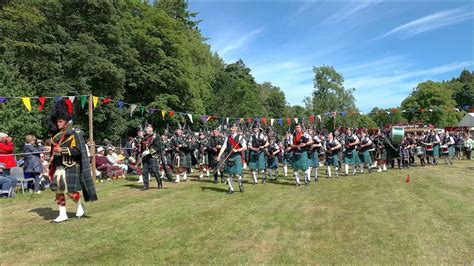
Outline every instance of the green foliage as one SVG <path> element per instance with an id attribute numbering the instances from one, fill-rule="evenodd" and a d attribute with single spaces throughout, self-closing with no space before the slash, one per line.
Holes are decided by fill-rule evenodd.
<path id="1" fill-rule="evenodd" d="M 452 91 L 446 89 L 446 87 L 441 83 L 430 81 L 425 81 L 427 82 L 420 83 L 408 97 L 402 102 L 401 107 L 403 109 L 408 110 L 408 112 L 404 113 L 404 117 L 410 121 L 416 120 L 436 125 L 438 127 L 452 126 L 457 124 L 462 114 L 453 112 L 456 105 L 455 101 L 452 98 Z M 413 112 L 410 110 L 418 110 L 418 112 Z"/>
<path id="2" fill-rule="evenodd" d="M 313 113 L 320 114 L 324 114 L 328 112 L 339 111 L 348 111 L 356 108 L 353 93 L 356 89 L 346 89 L 343 85 L 344 80 L 341 74 L 340 74 L 331 66 L 327 66 L 323 65 L 323 66 L 312 68 L 315 74 L 314 81 L 314 91 L 311 98 L 307 98 L 305 101 L 308 109 L 312 110 Z"/>
<path id="3" fill-rule="evenodd" d="M 372 118 L 372 119 L 378 127 L 383 127 L 386 125 L 390 125 L 402 123 L 406 122 L 406 119 L 403 117 L 401 112 L 399 108 L 396 108 L 380 109 L 376 107 L 371 110 L 371 112 L 367 115 Z"/>

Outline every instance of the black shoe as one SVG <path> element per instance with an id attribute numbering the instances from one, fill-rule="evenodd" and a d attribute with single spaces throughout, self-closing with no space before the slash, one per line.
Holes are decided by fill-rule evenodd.
<path id="1" fill-rule="evenodd" d="M 149 187 L 143 187 L 141 190 L 143 191 L 148 190 L 149 190 Z"/>
<path id="2" fill-rule="evenodd" d="M 300 183 L 296 183 L 296 186 L 300 186 L 301 184 Z"/>
<path id="3" fill-rule="evenodd" d="M 242 183 L 239 184 L 239 189 L 242 194 L 244 191 L 244 187 Z"/>
<path id="4" fill-rule="evenodd" d="M 234 192 L 234 191 L 229 189 L 228 194 L 233 194 Z"/>
<path id="5" fill-rule="evenodd" d="M 216 177 L 214 180 L 214 184 L 217 184 L 218 183 L 218 179 Z"/>

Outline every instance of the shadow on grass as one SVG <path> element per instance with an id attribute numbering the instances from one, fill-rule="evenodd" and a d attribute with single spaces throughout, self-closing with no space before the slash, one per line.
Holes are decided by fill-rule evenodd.
<path id="1" fill-rule="evenodd" d="M 201 186 L 201 190 L 203 191 L 210 190 L 216 192 L 226 193 L 228 190 L 223 188 L 215 187 L 207 187 Z"/>
<path id="2" fill-rule="evenodd" d="M 48 220 L 49 221 L 54 219 L 59 215 L 58 210 L 54 210 L 51 208 L 38 208 L 28 211 L 30 212 L 34 212 L 38 214 L 38 216 L 41 216 L 44 220 Z M 75 213 L 73 212 L 67 212 L 68 217 L 70 218 L 74 217 L 75 219 Z M 90 218 L 86 215 L 85 215 L 80 219 L 87 218 L 85 219 Z"/>
<path id="3" fill-rule="evenodd" d="M 279 179 L 277 180 L 267 181 L 268 184 L 282 185 L 289 186 L 295 186 L 295 181 L 291 182 L 291 181 L 289 182 L 284 179 Z"/>
<path id="4" fill-rule="evenodd" d="M 143 188 L 143 184 L 125 184 L 124 186 L 134 189 L 141 190 Z"/>

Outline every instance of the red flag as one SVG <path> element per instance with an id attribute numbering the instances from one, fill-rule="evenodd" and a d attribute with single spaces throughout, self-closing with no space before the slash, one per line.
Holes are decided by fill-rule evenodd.
<path id="1" fill-rule="evenodd" d="M 103 104 L 107 104 L 111 102 L 110 98 L 107 98 L 107 97 L 103 99 Z"/>
<path id="2" fill-rule="evenodd" d="M 40 96 L 38 100 L 39 100 L 40 104 L 38 107 L 38 110 L 43 110 L 44 108 L 46 97 L 44 96 Z"/>
<path id="3" fill-rule="evenodd" d="M 315 120 L 315 117 L 316 116 L 312 115 L 308 118 L 310 119 L 310 123 L 312 123 L 313 124 Z"/>
<path id="4" fill-rule="evenodd" d="M 261 119 L 263 124 L 267 125 L 267 117 L 266 119 L 265 117 Z"/>
<path id="5" fill-rule="evenodd" d="M 252 119 L 252 118 L 249 117 L 248 119 L 248 123 L 251 123 Z"/>
<path id="6" fill-rule="evenodd" d="M 67 111 L 69 114 L 73 114 L 73 106 L 71 101 L 68 97 L 67 99 L 66 97 L 65 102 L 67 106 Z"/>
<path id="7" fill-rule="evenodd" d="M 407 174 L 406 179 L 405 183 L 406 181 L 406 183 L 410 183 L 410 176 L 411 175 Z"/>
<path id="8" fill-rule="evenodd" d="M 291 123 L 291 119 L 289 118 L 287 118 L 287 123 L 290 127 Z"/>
<path id="9" fill-rule="evenodd" d="M 169 111 L 170 118 L 171 117 L 175 116 L 174 115 L 174 111 Z"/>

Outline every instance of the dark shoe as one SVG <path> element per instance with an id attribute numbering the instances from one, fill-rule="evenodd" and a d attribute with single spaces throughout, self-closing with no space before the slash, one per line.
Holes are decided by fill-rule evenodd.
<path id="1" fill-rule="evenodd" d="M 300 186 L 301 184 L 300 183 L 296 183 L 296 186 Z"/>
<path id="2" fill-rule="evenodd" d="M 143 187 L 141 190 L 143 191 L 148 190 L 149 190 L 149 187 Z"/>
<path id="3" fill-rule="evenodd" d="M 229 189 L 228 194 L 233 194 L 234 192 L 234 191 Z"/>

